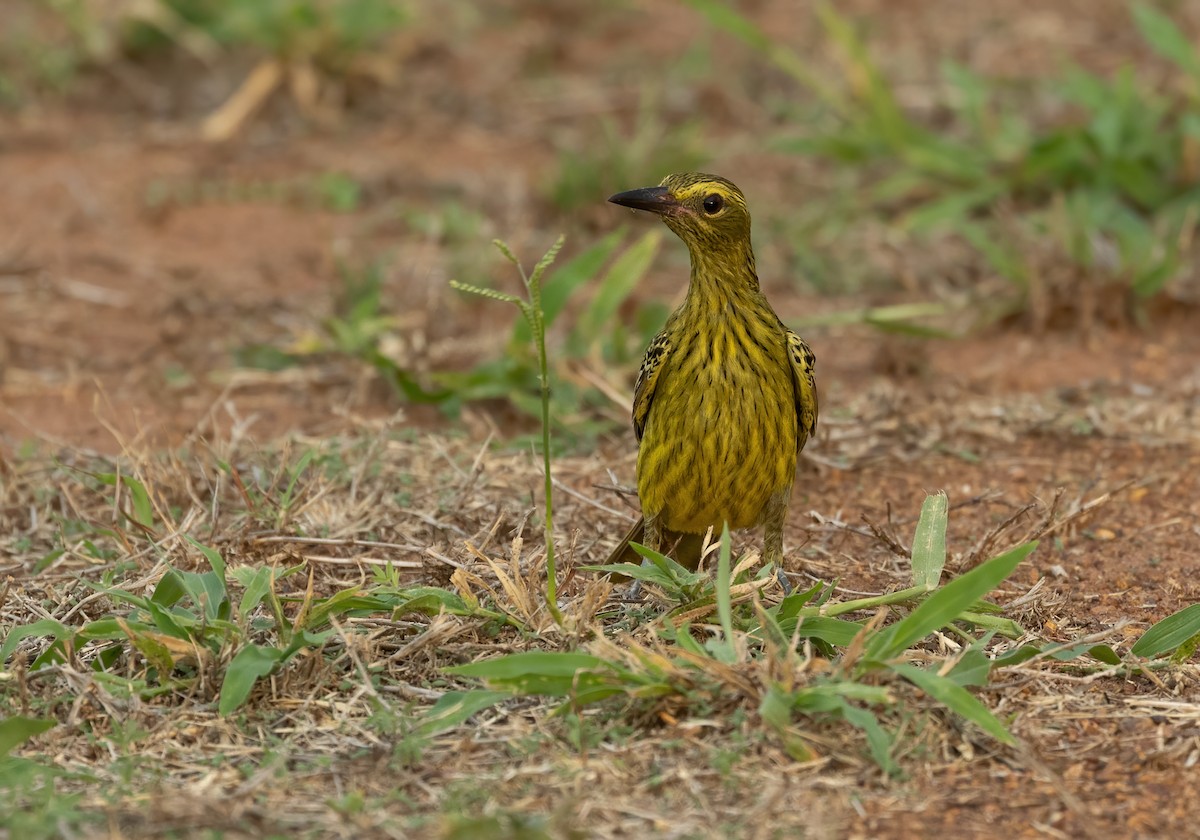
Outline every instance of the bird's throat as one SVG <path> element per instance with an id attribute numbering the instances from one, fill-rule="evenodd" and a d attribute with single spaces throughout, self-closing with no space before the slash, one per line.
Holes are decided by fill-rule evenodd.
<path id="1" fill-rule="evenodd" d="M 752 248 L 746 246 L 706 253 L 698 250 L 691 251 L 691 273 L 688 293 L 684 307 L 703 317 L 712 317 L 747 307 L 758 307 L 762 299 Z"/>

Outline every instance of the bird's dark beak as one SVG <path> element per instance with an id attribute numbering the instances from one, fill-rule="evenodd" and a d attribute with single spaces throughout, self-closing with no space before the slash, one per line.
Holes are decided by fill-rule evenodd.
<path id="1" fill-rule="evenodd" d="M 679 212 L 683 208 L 676 199 L 666 187 L 656 186 L 622 192 L 610 197 L 609 202 L 628 207 L 647 211 L 662 215 L 672 215 Z"/>

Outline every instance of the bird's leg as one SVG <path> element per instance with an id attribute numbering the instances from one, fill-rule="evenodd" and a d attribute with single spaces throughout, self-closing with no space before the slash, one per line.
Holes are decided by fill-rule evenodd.
<path id="1" fill-rule="evenodd" d="M 777 578 L 786 595 L 791 593 L 791 585 L 784 571 L 783 562 L 782 533 L 784 521 L 786 517 L 789 493 L 777 493 L 768 500 L 764 514 L 764 546 L 763 557 L 765 562 L 774 564 Z"/>
<path id="2" fill-rule="evenodd" d="M 662 548 L 661 544 L 662 536 L 662 532 L 658 514 L 653 515 L 646 515 L 644 518 L 644 545 L 654 551 L 660 552 Z"/>
<path id="3" fill-rule="evenodd" d="M 658 514 L 651 515 L 643 514 L 644 523 L 643 540 L 642 545 L 656 552 L 661 552 L 662 531 Z M 641 579 L 635 579 L 628 592 L 628 597 L 633 600 L 640 599 Z M 643 557 L 642 562 L 643 566 L 649 565 L 649 560 Z"/>

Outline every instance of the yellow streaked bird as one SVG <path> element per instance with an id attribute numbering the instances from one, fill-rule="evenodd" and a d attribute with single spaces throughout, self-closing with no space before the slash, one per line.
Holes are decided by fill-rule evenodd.
<path id="1" fill-rule="evenodd" d="M 643 517 L 610 556 L 609 563 L 640 561 L 628 544 L 631 540 L 670 554 L 687 567 L 696 569 L 705 532 L 726 523 L 732 531 L 764 525 L 764 559 L 782 570 L 782 531 L 794 480 L 798 454 L 815 430 L 818 413 L 813 354 L 806 342 L 782 323 L 760 289 L 751 242 L 751 219 L 743 193 L 732 182 L 714 175 L 687 173 L 667 176 L 659 186 L 621 192 L 608 201 L 657 214 L 690 249 L 691 271 L 687 297 L 649 344 L 636 381 L 632 415 L 638 441 L 637 484 Z"/>

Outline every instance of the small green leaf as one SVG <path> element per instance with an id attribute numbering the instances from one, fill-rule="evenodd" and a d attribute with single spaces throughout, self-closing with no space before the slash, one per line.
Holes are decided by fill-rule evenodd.
<path id="1" fill-rule="evenodd" d="M 363 353 L 363 359 L 382 375 L 387 382 L 407 401 L 417 404 L 434 404 L 443 403 L 453 396 L 452 388 L 438 387 L 431 390 L 427 388 L 411 373 L 400 367 L 396 362 L 375 349 Z"/>
<path id="2" fill-rule="evenodd" d="M 105 485 L 115 487 L 119 484 L 125 487 L 129 491 L 133 512 L 133 520 L 148 529 L 153 527 L 153 509 L 147 490 L 141 482 L 131 477 L 112 473 L 99 473 L 94 476 Z"/>
<path id="3" fill-rule="evenodd" d="M 315 602 L 309 612 L 306 623 L 306 627 L 313 628 L 324 626 L 331 616 L 341 616 L 355 610 L 375 611 L 388 609 L 388 604 L 382 600 L 362 593 L 358 587 L 351 587 L 336 592 L 328 598 Z"/>
<path id="4" fill-rule="evenodd" d="M 77 631 L 75 635 L 76 640 L 81 642 L 102 639 L 123 639 L 127 636 L 121 625 L 115 617 L 106 617 L 89 622 Z M 131 619 L 126 619 L 123 624 L 136 630 L 148 630 L 153 629 L 150 625 Z"/>
<path id="5" fill-rule="evenodd" d="M 200 574 L 184 571 L 176 571 L 189 597 L 202 610 L 206 620 L 211 621 L 228 617 L 228 590 L 225 580 L 214 572 Z M 224 569 L 223 562 L 220 568 Z"/>
<path id="6" fill-rule="evenodd" d="M 1004 192 L 1005 183 L 998 181 L 987 183 L 975 189 L 951 193 L 918 206 L 903 216 L 900 222 L 902 228 L 917 234 L 926 233 L 948 226 L 953 227 L 972 216 L 982 206 L 991 202 Z"/>
<path id="7" fill-rule="evenodd" d="M 232 576 L 245 589 L 239 605 L 239 615 L 244 618 L 259 605 L 270 590 L 273 582 L 273 570 L 268 567 L 256 567 L 244 566 L 232 570 Z"/>
<path id="8" fill-rule="evenodd" d="M 993 661 L 993 667 L 1005 667 L 1023 664 L 1045 653 L 1047 649 L 1053 649 L 1058 647 L 1050 645 L 1042 646 L 1034 644 L 1026 644 L 998 656 Z M 1054 659 L 1062 661 L 1069 661 L 1088 654 L 1093 648 L 1088 645 L 1076 645 L 1054 650 L 1050 655 Z"/>
<path id="9" fill-rule="evenodd" d="M 33 574 L 39 574 L 49 568 L 52 564 L 66 553 L 64 549 L 59 548 L 51 551 L 44 556 L 33 566 Z"/>
<path id="10" fill-rule="evenodd" d="M 946 533 L 948 521 L 948 498 L 944 491 L 940 491 L 925 498 L 915 532 L 912 550 L 912 557 L 914 585 L 923 586 L 930 592 L 937 588 L 946 561 Z"/>
<path id="11" fill-rule="evenodd" d="M 475 614 L 455 593 L 433 587 L 422 587 L 421 589 L 432 590 L 421 592 L 408 592 L 409 597 L 392 608 L 393 614 L 416 613 L 427 615 L 435 615 L 443 611 L 453 614 L 464 615 Z"/>
<path id="12" fill-rule="evenodd" d="M 839 647 L 844 647 L 850 644 L 862 629 L 862 625 L 856 622 L 819 615 L 809 616 L 805 615 L 799 618 L 786 619 L 780 622 L 780 630 L 788 637 L 795 634 L 802 638 L 815 638 Z"/>
<path id="13" fill-rule="evenodd" d="M 981 686 L 986 685 L 993 663 L 982 650 L 980 645 L 974 645 L 964 652 L 947 675 L 948 679 L 960 686 Z"/>
<path id="14" fill-rule="evenodd" d="M 57 721 L 52 719 L 40 719 L 16 715 L 0 721 L 0 758 L 7 756 L 13 749 L 25 741 L 47 731 L 57 725 Z"/>
<path id="15" fill-rule="evenodd" d="M 282 660 L 283 652 L 276 648 L 257 645 L 247 645 L 238 651 L 229 664 L 221 687 L 218 705 L 218 714 L 225 716 L 236 710 L 245 702 L 258 679 L 269 674 Z"/>
<path id="16" fill-rule="evenodd" d="M 1108 665 L 1121 665 L 1122 661 L 1119 655 L 1108 645 L 1095 645 L 1086 647 L 1086 653 L 1090 656 Z"/>
<path id="17" fill-rule="evenodd" d="M 170 649 L 161 641 L 151 634 L 129 627 L 128 638 L 132 644 L 158 673 L 158 679 L 160 683 L 167 682 L 174 668 L 174 661 Z"/>
<path id="18" fill-rule="evenodd" d="M 795 705 L 793 696 L 777 684 L 770 684 L 764 694 L 759 707 L 759 713 L 765 723 L 778 731 L 783 731 L 790 724 L 792 711 Z"/>
<path id="19" fill-rule="evenodd" d="M 471 717 L 481 711 L 512 697 L 511 692 L 484 690 L 463 691 L 448 692 L 438 699 L 435 704 L 421 715 L 416 728 L 417 733 L 423 735 L 432 735 L 462 725 Z"/>
<path id="20" fill-rule="evenodd" d="M 696 586 L 708 580 L 708 576 L 699 572 L 693 572 L 666 555 L 648 548 L 638 543 L 631 542 L 630 547 L 647 561 L 640 566 L 627 563 L 583 567 L 590 571 L 612 572 L 661 586 L 669 593 L 678 594 L 687 588 Z"/>
<path id="21" fill-rule="evenodd" d="M 326 172 L 318 175 L 313 184 L 313 190 L 324 206 L 331 211 L 341 213 L 351 213 L 359 208 L 362 194 L 362 185 L 350 175 L 338 172 Z"/>
<path id="22" fill-rule="evenodd" d="M 1010 639 L 1016 639 L 1025 635 L 1025 630 L 1014 620 L 991 614 L 977 611 L 979 605 L 977 601 L 976 609 L 964 611 L 960 616 L 960 620 L 982 628 L 994 631 Z"/>
<path id="23" fill-rule="evenodd" d="M 3 645 L 0 645 L 0 665 L 6 663 L 21 641 L 32 636 L 51 636 L 57 641 L 70 637 L 73 631 L 65 625 L 53 619 L 42 619 L 32 623 L 12 628 L 7 632 Z"/>
<path id="24" fill-rule="evenodd" d="M 175 605 L 186 593 L 182 577 L 172 568 L 168 567 L 156 586 L 149 600 L 163 607 L 169 608 Z"/>
<path id="25" fill-rule="evenodd" d="M 146 528 L 152 528 L 154 522 L 153 509 L 148 492 L 142 482 L 132 478 L 126 477 L 123 482 L 129 489 L 134 512 L 134 520 Z"/>
<path id="26" fill-rule="evenodd" d="M 826 588 L 824 583 L 818 582 L 807 590 L 795 591 L 784 597 L 779 604 L 770 610 L 778 620 L 783 620 L 796 617 L 805 606 L 816 599 Z"/>
<path id="27" fill-rule="evenodd" d="M 432 615 L 444 610 L 449 613 L 460 615 L 475 615 L 479 611 L 471 608 L 456 593 L 439 587 L 425 586 L 405 587 L 383 599 L 387 607 L 395 613 L 416 612 Z"/>
<path id="28" fill-rule="evenodd" d="M 160 631 L 166 634 L 182 640 L 190 640 L 190 635 L 187 628 L 195 626 L 198 618 L 193 614 L 182 611 L 176 613 L 153 602 L 147 602 L 144 606 L 149 613 L 154 626 Z"/>
<path id="29" fill-rule="evenodd" d="M 307 630 L 302 630 L 298 633 L 294 634 L 287 646 L 282 652 L 280 662 L 286 662 L 299 651 L 311 648 L 316 649 L 324 645 L 328 640 L 336 635 L 336 631 L 331 629 L 323 632 L 314 632 Z"/>

